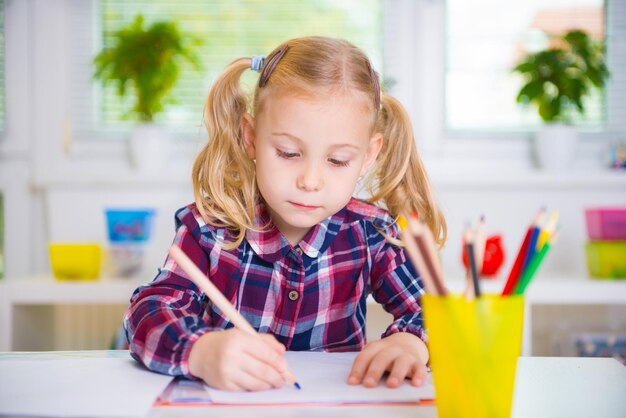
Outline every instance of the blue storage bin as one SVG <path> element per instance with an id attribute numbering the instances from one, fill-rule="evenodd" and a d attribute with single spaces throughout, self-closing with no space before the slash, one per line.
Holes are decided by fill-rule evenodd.
<path id="1" fill-rule="evenodd" d="M 150 209 L 105 209 L 106 214 L 109 240 L 114 243 L 127 242 L 146 242 L 150 239 L 153 219 L 156 210 Z"/>

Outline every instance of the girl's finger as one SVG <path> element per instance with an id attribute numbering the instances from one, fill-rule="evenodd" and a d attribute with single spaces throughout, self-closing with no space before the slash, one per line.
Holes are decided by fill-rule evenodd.
<path id="1" fill-rule="evenodd" d="M 402 382 L 414 369 L 415 361 L 408 356 L 400 356 L 395 359 L 392 365 L 389 375 L 387 378 L 387 386 L 391 388 L 395 388 L 399 386 Z"/>
<path id="2" fill-rule="evenodd" d="M 253 372 L 247 372 L 247 367 L 242 369 L 240 373 L 236 376 L 235 384 L 241 387 L 246 391 L 252 391 L 269 390 L 276 386 L 274 386 L 269 382 L 265 379 L 265 376 L 259 375 Z M 282 382 L 282 378 L 278 377 Z"/>
<path id="3" fill-rule="evenodd" d="M 401 356 L 401 353 L 394 349 L 388 349 L 386 350 L 379 350 L 377 354 L 370 362 L 363 378 L 363 385 L 366 387 L 375 387 L 381 379 L 385 371 L 389 370 L 396 358 Z"/>
<path id="4" fill-rule="evenodd" d="M 413 367 L 413 372 L 411 380 L 411 384 L 414 386 L 420 386 L 424 384 L 426 380 L 427 374 L 427 366 L 417 360 Z"/>
<path id="5" fill-rule="evenodd" d="M 273 366 L 253 357 L 248 357 L 241 365 L 242 371 L 262 382 L 265 384 L 264 389 L 283 387 L 285 381 L 282 372 L 278 370 Z"/>
<path id="6" fill-rule="evenodd" d="M 285 346 L 276 339 L 273 335 L 269 334 L 259 334 L 260 337 L 268 344 L 278 353 L 282 355 L 286 350 Z"/>
<path id="7" fill-rule="evenodd" d="M 367 370 L 370 363 L 374 357 L 381 349 L 379 345 L 372 344 L 367 346 L 364 350 L 357 355 L 354 362 L 348 378 L 348 384 L 354 385 L 361 384 L 364 376 Z"/>
<path id="8" fill-rule="evenodd" d="M 260 338 L 253 336 L 244 348 L 244 352 L 251 357 L 271 367 L 280 373 L 287 371 L 287 363 L 284 354 L 284 350 L 276 350 L 276 345 L 266 338 Z"/>

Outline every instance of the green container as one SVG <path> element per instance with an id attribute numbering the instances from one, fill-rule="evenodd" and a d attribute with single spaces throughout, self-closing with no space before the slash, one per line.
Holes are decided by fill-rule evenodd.
<path id="1" fill-rule="evenodd" d="M 591 241 L 586 244 L 586 260 L 589 273 L 592 277 L 604 279 L 626 279 L 626 241 Z"/>

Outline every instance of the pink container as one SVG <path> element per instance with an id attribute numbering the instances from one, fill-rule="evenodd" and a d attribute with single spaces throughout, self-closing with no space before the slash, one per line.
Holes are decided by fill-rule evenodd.
<path id="1" fill-rule="evenodd" d="M 626 207 L 616 207 L 614 208 L 591 208 L 585 210 L 587 232 L 590 240 L 626 240 Z"/>

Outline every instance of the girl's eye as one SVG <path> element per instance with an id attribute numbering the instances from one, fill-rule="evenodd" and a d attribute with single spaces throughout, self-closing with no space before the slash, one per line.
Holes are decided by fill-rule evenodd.
<path id="1" fill-rule="evenodd" d="M 291 159 L 295 158 L 299 156 L 299 153 L 295 153 L 283 151 L 279 149 L 276 149 L 276 153 L 278 157 L 286 159 Z"/>
<path id="2" fill-rule="evenodd" d="M 340 160 L 332 158 L 331 158 L 327 160 L 333 165 L 339 167 L 346 167 L 348 166 L 350 161 L 348 160 Z"/>

